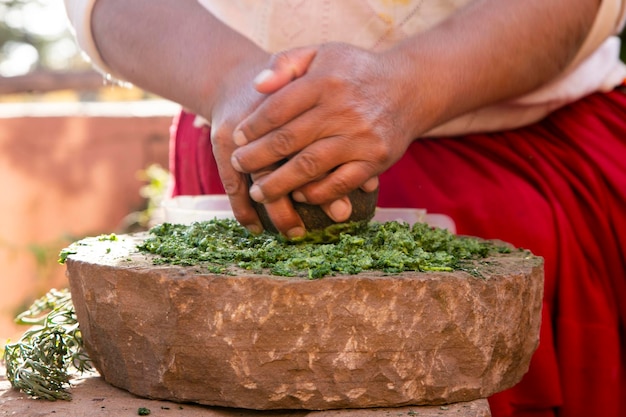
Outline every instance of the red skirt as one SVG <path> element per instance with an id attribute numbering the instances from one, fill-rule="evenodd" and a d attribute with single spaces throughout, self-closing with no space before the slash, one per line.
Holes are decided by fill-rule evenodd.
<path id="1" fill-rule="evenodd" d="M 452 138 L 421 139 L 414 142 L 401 160 L 381 176 L 379 206 L 424 208 L 433 213 L 443 213 L 453 217 L 459 234 L 501 239 L 545 257 L 545 290 L 540 345 L 523 380 L 514 387 L 489 398 L 493 416 L 581 416 L 626 417 L 626 345 L 624 327 L 626 318 L 626 94 L 615 91 L 607 94 L 595 94 L 558 111 L 539 123 L 517 130 L 492 134 L 478 134 Z M 194 116 L 183 112 L 175 122 L 172 134 L 171 170 L 175 178 L 174 195 L 190 195 L 224 193 L 210 148 L 209 128 L 193 128 Z"/>

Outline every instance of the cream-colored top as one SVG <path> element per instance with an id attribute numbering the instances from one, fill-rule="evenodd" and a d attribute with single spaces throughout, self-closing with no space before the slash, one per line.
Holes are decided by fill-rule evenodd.
<path id="1" fill-rule="evenodd" d="M 332 41 L 341 41 L 372 50 L 381 50 L 406 37 L 427 29 L 445 18 L 471 0 L 218 0 L 197 0 L 213 15 L 269 52 L 275 52 L 293 47 Z M 428 134 L 433 136 L 452 135 L 481 131 L 494 131 L 520 127 L 539 120 L 554 110 L 593 92 L 611 90 L 626 78 L 626 66 L 619 60 L 620 40 L 616 35 L 623 26 L 626 0 L 603 0 L 591 31 L 573 62 L 560 76 L 540 89 L 510 102 L 484 108 L 462 116 L 438 127 Z M 90 22 L 91 11 L 96 0 L 65 0 L 66 8 L 80 45 L 98 69 L 108 75 L 110 71 L 100 57 L 91 35 Z"/>

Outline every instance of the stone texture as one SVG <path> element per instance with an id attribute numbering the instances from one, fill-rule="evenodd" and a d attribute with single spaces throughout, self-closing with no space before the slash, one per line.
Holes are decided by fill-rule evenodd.
<path id="1" fill-rule="evenodd" d="M 179 404 L 167 401 L 139 398 L 123 390 L 118 389 L 107 383 L 96 373 L 85 374 L 72 380 L 72 401 L 59 401 L 53 402 L 31 399 L 26 395 L 12 389 L 6 379 L 3 367 L 0 364 L 0 416 L 37 417 L 51 416 L 68 417 L 84 417 L 88 416 L 109 417 L 137 416 L 139 407 L 150 409 L 150 417 L 416 417 L 491 417 L 489 406 L 485 399 L 442 406 L 412 406 L 393 408 L 350 409 L 319 411 L 291 410 L 263 411 L 204 406 L 193 404 Z"/>
<path id="2" fill-rule="evenodd" d="M 77 254 L 68 257 L 67 268 L 73 299 L 88 351 L 105 380 L 142 397 L 250 409 L 307 409 L 312 410 L 446 404 L 481 399 L 516 384 L 527 370 L 530 358 L 538 343 L 543 287 L 543 260 L 520 250 L 476 263 L 480 278 L 464 273 L 409 273 L 387 276 L 372 273 L 310 280 L 239 273 L 235 276 L 207 274 L 199 267 L 175 267 L 153 266 L 150 257 L 133 251 L 142 235 L 124 235 L 114 242 L 91 239 L 83 241 Z"/>

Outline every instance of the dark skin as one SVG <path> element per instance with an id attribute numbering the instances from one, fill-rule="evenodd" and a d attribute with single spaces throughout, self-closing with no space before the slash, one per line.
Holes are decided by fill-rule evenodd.
<path id="1" fill-rule="evenodd" d="M 590 28 L 600 0 L 508 1 L 474 0 L 439 25 L 407 39 L 388 50 L 373 52 L 338 42 L 285 51 L 272 56 L 210 15 L 194 0 L 98 0 L 92 18 L 93 33 L 99 51 L 115 75 L 180 104 L 211 121 L 212 141 L 220 175 L 237 220 L 254 233 L 263 230 L 249 199 L 264 203 L 277 229 L 287 237 L 303 236 L 304 226 L 288 198 L 319 205 L 337 222 L 349 218 L 351 208 L 345 194 L 360 187 L 369 192 L 377 187 L 377 177 L 401 157 L 411 142 L 435 127 L 462 114 L 534 90 L 560 73 L 573 59 Z M 255 182 L 248 188 L 248 174 Z M 277 166 L 285 158 L 287 163 Z"/>

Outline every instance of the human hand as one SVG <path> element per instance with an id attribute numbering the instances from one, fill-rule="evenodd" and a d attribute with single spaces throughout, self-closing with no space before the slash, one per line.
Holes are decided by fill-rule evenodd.
<path id="1" fill-rule="evenodd" d="M 250 175 L 234 170 L 231 164 L 231 155 L 237 146 L 232 139 L 234 130 L 238 123 L 255 109 L 265 96 L 254 89 L 252 80 L 258 71 L 265 66 L 269 58 L 267 53 L 265 57 L 261 56 L 241 63 L 235 68 L 228 72 L 221 81 L 219 92 L 210 108 L 210 114 L 206 116 L 201 114 L 209 120 L 211 128 L 211 144 L 221 180 L 225 191 L 229 198 L 234 215 L 241 224 L 253 233 L 260 233 L 263 229 L 257 213 L 251 203 L 249 195 Z"/>
<path id="2" fill-rule="evenodd" d="M 254 88 L 253 77 L 266 67 L 269 60 L 269 53 L 264 55 L 252 57 L 241 63 L 226 74 L 222 80 L 217 98 L 211 103 L 211 113 L 210 118 L 212 146 L 220 177 L 226 193 L 228 194 L 234 215 L 241 224 L 253 233 L 260 233 L 263 229 L 257 210 L 252 206 L 248 192 L 251 181 L 256 181 L 271 172 L 275 167 L 274 165 L 266 166 L 254 172 L 246 173 L 236 171 L 231 164 L 231 156 L 237 145 L 233 140 L 233 130 L 240 121 L 251 113 L 264 99 L 265 95 Z M 270 213 L 275 225 L 287 236 L 292 237 L 304 235 L 304 224 L 295 211 L 288 195 L 265 205 L 265 212 Z M 292 80 L 292 69 L 284 67 L 274 72 L 277 78 L 274 83 L 275 89 Z"/>
<path id="3" fill-rule="evenodd" d="M 256 79 L 257 91 L 271 93 L 235 130 L 234 139 L 239 148 L 234 151 L 232 161 L 234 167 L 240 172 L 249 173 L 265 171 L 265 175 L 255 179 L 250 191 L 251 198 L 267 206 L 291 193 L 295 201 L 325 206 L 331 215 L 334 210 L 339 213 L 334 220 L 341 221 L 350 216 L 350 208 L 345 196 L 351 191 L 360 187 L 370 192 L 378 188 L 377 176 L 400 158 L 414 137 L 411 119 L 404 110 L 409 108 L 407 101 L 411 98 L 396 70 L 398 63 L 390 62 L 378 54 L 343 44 L 326 44 L 320 46 L 290 50 L 276 55 L 268 71 L 262 71 Z"/>

